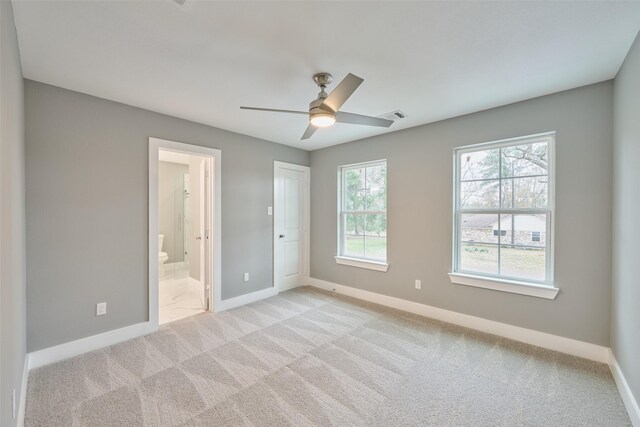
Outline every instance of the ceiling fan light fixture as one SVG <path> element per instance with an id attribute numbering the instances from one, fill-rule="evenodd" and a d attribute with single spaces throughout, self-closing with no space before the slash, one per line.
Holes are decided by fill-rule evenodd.
<path id="1" fill-rule="evenodd" d="M 312 115 L 310 121 L 314 126 L 319 127 L 328 127 L 334 124 L 336 120 L 335 115 L 328 113 L 317 113 Z"/>
<path id="2" fill-rule="evenodd" d="M 362 83 L 363 79 L 350 73 L 328 94 L 325 90 L 327 85 L 331 83 L 333 77 L 327 73 L 319 73 L 313 76 L 315 83 L 321 88 L 317 98 L 310 102 L 308 113 L 304 111 L 288 110 L 254 107 L 240 106 L 241 109 L 293 114 L 308 115 L 309 123 L 300 140 L 308 140 L 318 128 L 332 127 L 336 122 L 360 125 L 384 127 L 390 127 L 397 118 L 404 118 L 404 114 L 399 111 L 393 112 L 391 117 L 375 117 L 345 112 L 340 110 L 342 106 Z"/>

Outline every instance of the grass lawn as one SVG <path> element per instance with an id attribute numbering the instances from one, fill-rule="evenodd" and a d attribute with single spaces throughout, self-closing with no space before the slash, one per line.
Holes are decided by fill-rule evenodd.
<path id="1" fill-rule="evenodd" d="M 545 276 L 545 253 L 543 249 L 520 249 L 516 248 L 502 247 L 500 255 L 500 274 L 516 277 L 544 280 Z M 465 270 L 498 274 L 498 250 L 497 246 L 487 246 L 476 244 L 463 244 L 460 257 L 460 269 Z"/>
<path id="2" fill-rule="evenodd" d="M 522 249 L 502 247 L 500 256 L 501 262 L 500 273 L 504 275 L 539 280 L 545 280 L 545 253 L 543 249 Z M 498 274 L 498 246 L 475 244 L 463 244 L 460 259 L 460 268 L 463 270 Z M 386 254 L 386 237 L 366 237 L 366 246 L 364 236 L 347 236 L 346 255 L 378 259 L 384 259 Z"/>
<path id="3" fill-rule="evenodd" d="M 382 260 L 386 258 L 386 236 L 376 237 L 367 236 L 366 241 L 366 248 L 365 245 L 365 241 L 364 236 L 347 236 L 346 243 L 346 255 L 357 256 L 375 259 L 380 259 Z"/>

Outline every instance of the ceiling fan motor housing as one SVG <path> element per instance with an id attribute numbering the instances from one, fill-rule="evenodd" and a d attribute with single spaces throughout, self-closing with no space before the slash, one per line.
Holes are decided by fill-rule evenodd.
<path id="1" fill-rule="evenodd" d="M 310 122 L 314 125 L 318 127 L 324 127 L 331 126 L 336 120 L 336 113 L 330 109 L 322 105 L 325 98 L 324 97 L 320 97 L 309 104 L 309 116 Z"/>
<path id="2" fill-rule="evenodd" d="M 331 109 L 327 107 L 322 105 L 324 101 L 324 96 L 323 98 L 319 98 L 310 102 L 309 107 L 309 112 L 310 114 L 317 113 L 328 113 L 335 114 L 335 112 L 331 110 Z"/>
<path id="3" fill-rule="evenodd" d="M 323 106 L 324 97 L 320 97 L 309 104 L 309 117 L 312 124 L 319 127 L 324 127 L 329 126 L 335 123 L 336 117 L 336 113 L 333 111 Z"/>

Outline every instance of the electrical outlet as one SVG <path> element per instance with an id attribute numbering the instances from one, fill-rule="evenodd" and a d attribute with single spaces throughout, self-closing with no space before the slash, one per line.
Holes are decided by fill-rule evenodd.
<path id="1" fill-rule="evenodd" d="M 272 212 L 272 207 L 268 207 L 268 215 L 272 215 L 273 211 Z"/>
<path id="2" fill-rule="evenodd" d="M 245 274 L 244 272 L 243 278 L 244 282 L 248 282 L 249 280 L 249 274 L 247 271 Z"/>
<path id="3" fill-rule="evenodd" d="M 415 280 L 415 289 L 421 289 L 421 280 Z"/>
<path id="4" fill-rule="evenodd" d="M 16 389 L 13 389 L 12 394 L 12 418 L 15 419 L 17 414 L 16 413 L 17 406 L 16 405 Z M 24 384 L 23 387 L 25 386 Z"/>
<path id="5" fill-rule="evenodd" d="M 107 311 L 107 303 L 105 302 L 101 302 L 103 303 L 98 303 L 96 306 L 96 316 L 98 316 L 105 315 Z"/>

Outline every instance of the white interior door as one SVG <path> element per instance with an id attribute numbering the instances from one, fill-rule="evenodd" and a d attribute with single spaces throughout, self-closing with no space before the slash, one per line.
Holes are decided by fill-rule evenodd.
<path id="1" fill-rule="evenodd" d="M 304 284 L 304 280 L 308 273 L 308 258 L 309 194 L 309 167 L 275 162 L 274 167 L 274 285 L 279 292 Z"/>

